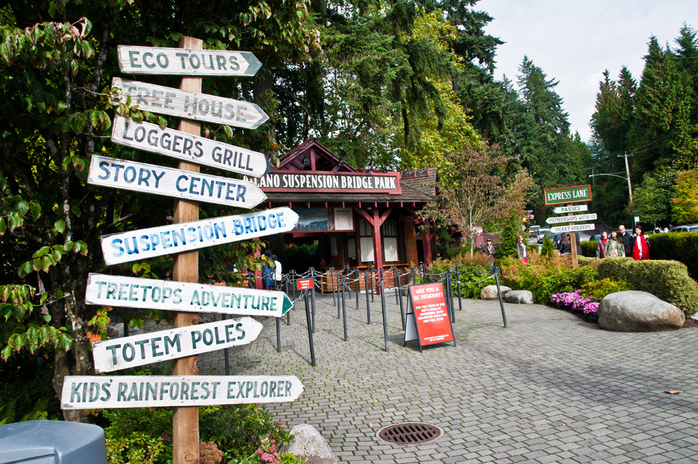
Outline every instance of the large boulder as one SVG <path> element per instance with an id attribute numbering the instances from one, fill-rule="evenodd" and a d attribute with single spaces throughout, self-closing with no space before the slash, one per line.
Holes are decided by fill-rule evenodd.
<path id="1" fill-rule="evenodd" d="M 297 456 L 301 456 L 306 457 L 305 464 L 336 464 L 340 461 L 335 457 L 326 441 L 314 427 L 308 424 L 301 424 L 293 427 L 290 432 L 294 437 L 288 445 L 283 448 L 282 452 L 289 452 Z"/>
<path id="2" fill-rule="evenodd" d="M 599 326 L 604 329 L 616 331 L 631 332 L 661 331 L 678 329 L 682 327 L 685 321 L 685 315 L 680 309 L 673 305 L 663 301 L 649 293 L 641 291 L 624 291 L 607 295 L 601 302 L 598 310 Z"/>
<path id="3" fill-rule="evenodd" d="M 480 295 L 480 299 L 487 300 L 498 299 L 497 285 L 488 285 L 483 288 Z M 510 287 L 504 286 L 500 286 L 502 296 L 503 295 L 512 290 Z"/>
<path id="4" fill-rule="evenodd" d="M 534 302 L 533 296 L 531 291 L 525 290 L 512 290 L 507 292 L 504 296 L 504 300 L 509 303 L 522 304 L 533 304 Z"/>

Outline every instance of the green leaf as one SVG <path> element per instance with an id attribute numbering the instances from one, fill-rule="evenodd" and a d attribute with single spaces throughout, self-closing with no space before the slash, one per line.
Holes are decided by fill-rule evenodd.
<path id="1" fill-rule="evenodd" d="M 54 224 L 54 228 L 61 234 L 65 232 L 66 225 L 66 221 L 62 219 L 58 219 Z"/>

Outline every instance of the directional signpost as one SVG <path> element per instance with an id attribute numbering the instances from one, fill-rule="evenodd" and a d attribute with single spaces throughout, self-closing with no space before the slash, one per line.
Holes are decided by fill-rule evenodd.
<path id="1" fill-rule="evenodd" d="M 202 137 L 144 122 L 139 123 L 123 117 L 116 117 L 113 125 L 111 141 L 118 144 L 187 161 L 249 176 L 258 177 L 263 176 L 270 167 L 264 154 Z"/>
<path id="2" fill-rule="evenodd" d="M 546 205 L 551 205 L 568 204 L 565 206 L 560 206 L 553 209 L 554 213 L 568 213 L 568 217 L 552 217 L 545 220 L 549 224 L 562 223 L 566 222 L 570 225 L 554 227 L 551 227 L 551 233 L 570 233 L 572 262 L 573 268 L 576 268 L 578 263 L 577 256 L 577 242 L 576 231 L 594 230 L 595 224 L 573 224 L 577 221 L 595 220 L 597 217 L 596 213 L 576 215 L 572 213 L 586 211 L 588 209 L 586 205 L 573 205 L 572 203 L 588 202 L 592 200 L 592 194 L 591 185 L 581 185 L 577 186 L 548 189 L 544 190 L 544 199 Z"/>
<path id="3" fill-rule="evenodd" d="M 597 219 L 597 213 L 591 213 L 589 214 L 573 215 L 558 217 L 550 217 L 546 219 L 546 223 L 551 224 L 567 222 L 573 222 L 593 220 Z"/>
<path id="4" fill-rule="evenodd" d="M 268 117 L 264 111 L 257 105 L 253 103 L 188 91 L 142 82 L 122 79 L 115 76 L 112 80 L 112 90 L 116 90 L 117 94 L 113 99 L 112 104 L 125 103 L 130 96 L 130 105 L 138 106 L 141 110 L 199 121 L 203 121 L 250 129 L 255 129 L 267 121 Z"/>
<path id="5" fill-rule="evenodd" d="M 218 50 L 212 50 L 154 47 L 133 46 L 119 45 L 117 49 L 120 68 L 122 72 L 134 74 L 147 74 L 178 75 L 190 76 L 194 75 L 205 76 L 254 76 L 261 67 L 261 62 L 250 52 Z"/>
<path id="6" fill-rule="evenodd" d="M 563 226 L 551 227 L 550 231 L 553 233 L 566 233 L 593 230 L 595 229 L 595 224 L 591 223 L 592 224 L 577 224 L 567 225 Z"/>
<path id="7" fill-rule="evenodd" d="M 588 211 L 588 206 L 584 204 L 580 205 L 573 205 L 553 208 L 553 212 L 554 214 L 558 214 L 576 212 L 583 212 Z"/>
<path id="8" fill-rule="evenodd" d="M 246 214 L 221 217 L 189 222 L 181 222 L 168 225 L 101 236 L 102 253 L 106 264 L 110 265 L 166 255 L 198 250 L 203 248 L 292 231 L 298 220 L 298 215 L 288 207 L 280 207 Z"/>
<path id="9" fill-rule="evenodd" d="M 294 305 L 284 292 L 215 285 L 211 285 L 98 274 L 90 273 L 88 279 L 85 298 L 87 304 L 173 311 L 235 315 L 283 317 Z"/>
<path id="10" fill-rule="evenodd" d="M 174 375 L 164 376 L 65 376 L 61 398 L 61 409 L 79 409 L 128 408 L 174 406 L 178 407 L 211 405 L 290 402 L 298 398 L 303 391 L 303 386 L 296 376 L 219 376 Z"/>
<path id="11" fill-rule="evenodd" d="M 138 335 L 122 338 L 117 338 L 93 344 L 94 367 L 97 373 L 109 372 L 163 361 L 170 360 L 231 347 L 249 344 L 257 338 L 264 325 L 249 317 L 238 319 L 231 319 Z"/>

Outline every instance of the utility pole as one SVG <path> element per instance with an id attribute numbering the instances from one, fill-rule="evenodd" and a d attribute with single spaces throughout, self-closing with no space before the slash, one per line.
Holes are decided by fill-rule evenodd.
<path id="1" fill-rule="evenodd" d="M 629 200 L 631 204 L 633 201 L 631 182 L 629 169 L 628 156 L 633 156 L 633 154 L 628 155 L 626 151 L 623 155 L 618 155 L 618 157 L 624 157 L 625 161 L 626 172 L 628 185 L 629 193 Z"/>
<path id="2" fill-rule="evenodd" d="M 588 177 L 592 177 L 593 186 L 595 187 L 595 167 L 590 167 L 588 168 L 582 168 L 582 170 L 591 170 L 592 172 L 592 174 Z"/>

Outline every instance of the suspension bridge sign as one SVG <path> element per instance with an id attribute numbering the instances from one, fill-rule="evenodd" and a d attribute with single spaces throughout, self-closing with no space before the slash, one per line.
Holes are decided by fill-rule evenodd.
<path id="1" fill-rule="evenodd" d="M 61 397 L 61 408 L 65 410 L 84 409 L 158 407 L 177 407 L 236 404 L 291 402 L 298 398 L 303 391 L 303 386 L 296 376 L 227 376 L 174 375 L 170 376 L 65 376 Z"/>

